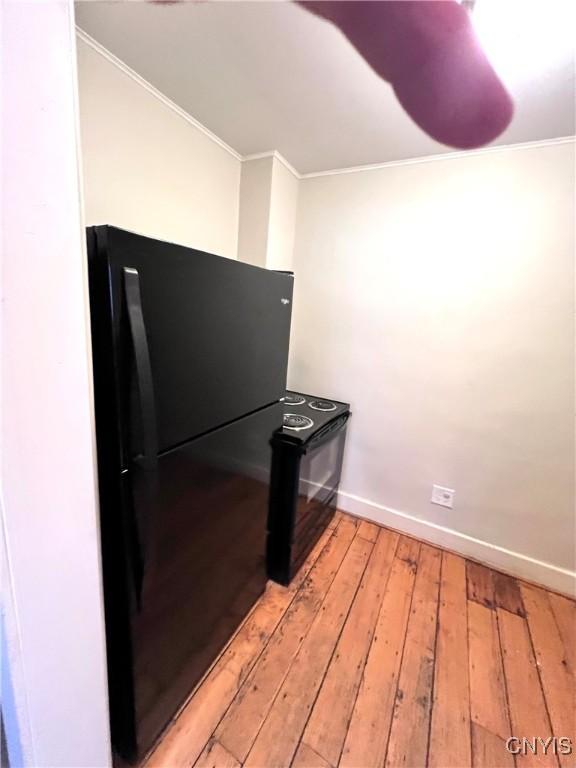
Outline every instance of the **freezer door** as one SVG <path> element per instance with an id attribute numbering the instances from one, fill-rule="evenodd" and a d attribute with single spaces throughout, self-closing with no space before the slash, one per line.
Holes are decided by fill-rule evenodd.
<path id="1" fill-rule="evenodd" d="M 127 268 L 138 276 L 142 315 L 146 332 L 153 383 L 159 452 L 163 452 L 211 429 L 229 422 L 279 399 L 285 392 L 293 280 L 290 275 L 273 272 L 214 255 L 132 234 L 112 227 L 96 227 L 95 231 L 99 257 L 107 261 L 111 286 L 115 343 L 119 348 L 119 384 L 129 390 L 134 376 L 133 349 L 125 328 L 129 325 L 125 293 Z M 124 436 L 125 445 L 138 440 L 140 410 L 136 399 L 127 395 L 121 414 L 132 434 Z"/>
<path id="2" fill-rule="evenodd" d="M 169 452 L 159 458 L 156 473 L 137 467 L 131 469 L 135 546 L 130 550 L 137 555 L 131 569 L 132 593 L 131 649 L 136 746 L 139 756 L 147 749 L 185 700 L 264 589 L 266 580 L 265 545 L 271 453 L 270 438 L 282 421 L 282 406 L 275 404 Z"/>

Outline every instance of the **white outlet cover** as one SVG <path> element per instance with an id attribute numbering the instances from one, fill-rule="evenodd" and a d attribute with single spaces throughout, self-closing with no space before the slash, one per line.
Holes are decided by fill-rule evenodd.
<path id="1" fill-rule="evenodd" d="M 453 508 L 454 500 L 455 490 L 437 485 L 433 485 L 432 491 L 431 502 L 451 509 Z"/>

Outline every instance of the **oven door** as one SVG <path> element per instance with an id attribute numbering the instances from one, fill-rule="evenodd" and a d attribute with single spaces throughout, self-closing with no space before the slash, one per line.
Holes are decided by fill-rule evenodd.
<path id="1" fill-rule="evenodd" d="M 337 490 L 342 467 L 345 439 L 345 429 L 349 416 L 348 412 L 331 422 L 307 443 L 301 459 L 300 470 L 300 482 L 299 495 L 309 503 L 328 503 Z"/>
<path id="2" fill-rule="evenodd" d="M 350 414 L 345 414 L 330 423 L 307 443 L 300 460 L 298 494 L 292 537 L 293 572 L 295 572 L 321 533 L 329 522 L 336 509 L 338 487 L 342 468 L 347 423 Z"/>

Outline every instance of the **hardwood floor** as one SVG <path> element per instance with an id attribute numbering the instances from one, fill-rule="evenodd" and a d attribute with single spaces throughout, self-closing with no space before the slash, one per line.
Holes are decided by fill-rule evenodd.
<path id="1" fill-rule="evenodd" d="M 570 737 L 576 751 L 574 682 L 576 637 L 576 603 L 379 526 L 338 513 L 292 584 L 287 589 L 272 583 L 145 763 L 146 768 L 236 768 L 240 766 L 312 768 L 370 768 L 374 766 L 439 767 L 574 766 L 574 756 L 554 755 L 551 747 L 515 757 L 504 748 L 507 737 Z"/>

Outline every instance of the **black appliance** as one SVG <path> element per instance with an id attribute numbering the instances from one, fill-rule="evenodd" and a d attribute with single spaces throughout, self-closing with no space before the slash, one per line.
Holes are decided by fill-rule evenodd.
<path id="1" fill-rule="evenodd" d="M 267 545 L 268 575 L 276 581 L 287 586 L 335 513 L 345 444 L 346 427 L 350 416 L 349 404 L 288 391 L 283 399 L 284 412 L 282 429 L 275 432 L 271 441 L 273 451 Z"/>
<path id="2" fill-rule="evenodd" d="M 129 761 L 142 757 L 184 701 L 264 589 L 266 580 L 265 553 L 271 455 L 270 437 L 281 425 L 285 391 L 293 277 L 105 226 L 88 229 L 89 272 L 102 544 L 112 738 L 116 751 Z"/>

